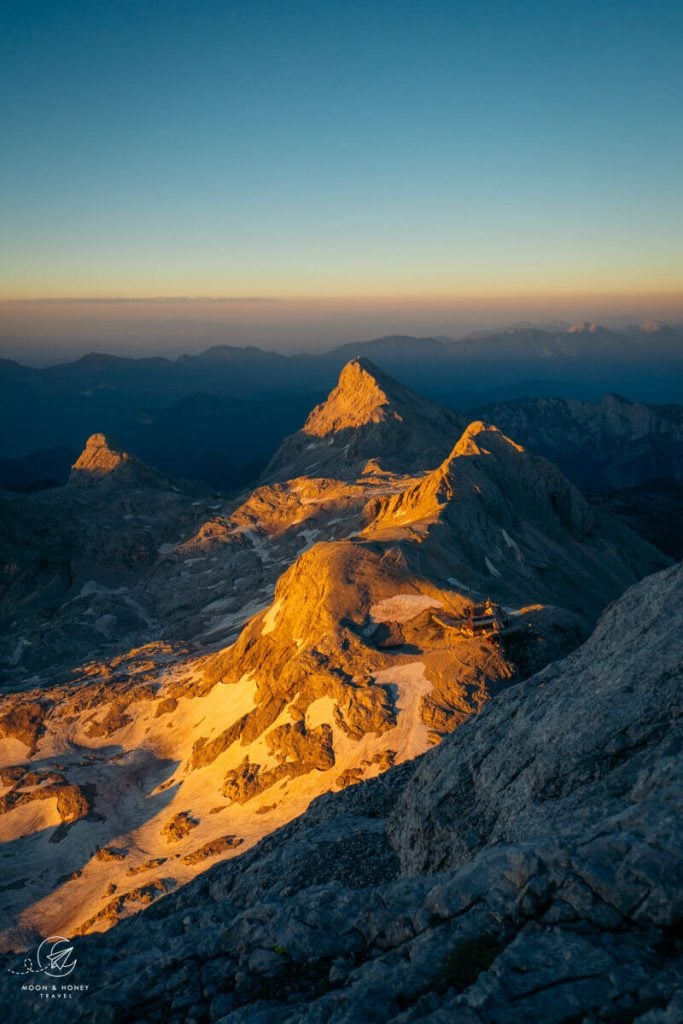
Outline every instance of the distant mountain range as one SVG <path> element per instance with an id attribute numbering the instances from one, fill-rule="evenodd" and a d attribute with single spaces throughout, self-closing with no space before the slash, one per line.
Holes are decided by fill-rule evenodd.
<path id="1" fill-rule="evenodd" d="M 356 356 L 365 356 L 424 395 L 459 410 L 521 398 L 553 397 L 596 402 L 614 391 L 632 400 L 662 403 L 680 402 L 683 392 L 683 332 L 657 322 L 618 331 L 589 323 L 543 329 L 524 325 L 454 341 L 445 338 L 391 336 L 344 345 L 322 355 L 283 355 L 250 347 L 217 346 L 193 357 L 133 359 L 94 353 L 70 363 L 39 369 L 0 359 L 0 485 L 27 489 L 67 479 L 69 466 L 91 434 L 101 430 L 120 439 L 127 449 L 165 472 L 199 480 L 228 491 L 251 481 L 266 464 L 280 441 L 300 424 L 309 408 L 330 390 L 342 366 Z"/>
<path id="2" fill-rule="evenodd" d="M 638 486 L 645 481 L 664 478 L 683 479 L 683 407 L 679 405 L 651 406 L 626 400 L 621 396 L 610 394 L 597 403 L 551 398 L 526 399 L 486 405 L 476 411 L 482 418 L 495 423 L 533 451 L 556 462 L 573 481 L 585 489 L 610 490 Z"/>

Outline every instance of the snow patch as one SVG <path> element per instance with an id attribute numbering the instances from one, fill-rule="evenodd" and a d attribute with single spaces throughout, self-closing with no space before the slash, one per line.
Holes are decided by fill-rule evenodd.
<path id="1" fill-rule="evenodd" d="M 521 551 L 519 547 L 515 541 L 511 538 L 505 529 L 502 529 L 502 533 L 504 540 L 508 547 L 514 551 L 518 559 L 521 561 L 523 560 L 523 556 Z"/>
<path id="2" fill-rule="evenodd" d="M 264 610 L 265 605 L 261 602 L 257 601 L 252 601 L 239 610 L 212 621 L 210 623 L 201 635 L 204 639 L 213 636 L 220 631 L 227 630 L 231 630 L 236 627 L 241 628 L 248 619 Z"/>
<path id="3" fill-rule="evenodd" d="M 24 650 L 32 644 L 26 637 L 21 637 L 16 644 L 8 663 L 12 666 L 18 665 L 23 655 Z"/>
<path id="4" fill-rule="evenodd" d="M 98 594 L 110 593 L 111 591 L 107 588 L 93 580 L 88 580 L 82 587 L 79 593 L 78 597 L 86 597 Z"/>
<path id="5" fill-rule="evenodd" d="M 328 696 L 323 696 L 313 701 L 306 710 L 305 715 L 305 720 L 306 728 L 310 730 L 314 729 L 323 724 L 332 724 L 334 721 L 334 713 L 336 705 L 332 698 Z"/>
<path id="6" fill-rule="evenodd" d="M 397 703 L 398 719 L 395 727 L 382 735 L 386 749 L 394 749 L 398 751 L 397 763 L 414 758 L 425 751 L 431 745 L 429 737 L 429 728 L 422 720 L 420 712 L 422 700 L 432 691 L 432 685 L 425 675 L 425 664 L 419 661 L 382 670 L 375 675 L 376 682 L 385 685 L 390 684 L 396 687 L 398 691 Z"/>
<path id="7" fill-rule="evenodd" d="M 498 579 L 503 579 L 502 575 L 496 567 L 492 563 L 488 557 L 485 557 L 485 563 L 487 568 L 491 574 Z"/>
<path id="8" fill-rule="evenodd" d="M 263 622 L 261 633 L 262 636 L 271 633 L 275 628 L 278 616 L 281 608 L 282 602 L 278 600 L 273 603 L 273 604 L 265 616 Z"/>
<path id="9" fill-rule="evenodd" d="M 434 607 L 443 607 L 442 603 L 436 599 L 422 594 L 398 594 L 383 600 L 373 605 L 370 610 L 371 619 L 376 623 L 392 621 L 402 623 L 410 620 L 427 608 Z"/>
<path id="10" fill-rule="evenodd" d="M 109 613 L 101 616 L 94 622 L 94 629 L 103 634 L 109 635 L 116 625 L 118 620 L 115 615 Z"/>
<path id="11" fill-rule="evenodd" d="M 242 532 L 249 538 L 256 554 L 262 562 L 272 561 L 267 540 L 259 535 L 255 530 L 247 529 Z"/>

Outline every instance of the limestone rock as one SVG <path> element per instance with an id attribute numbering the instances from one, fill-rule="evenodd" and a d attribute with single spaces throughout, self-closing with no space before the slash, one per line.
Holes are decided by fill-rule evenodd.
<path id="1" fill-rule="evenodd" d="M 203 871 L 211 859 L 234 859 L 303 813 L 318 796 L 347 786 L 363 792 L 371 780 L 427 752 L 515 683 L 565 655 L 588 635 L 604 606 L 665 559 L 633 534 L 591 508 L 560 471 L 490 425 L 433 407 L 362 359 L 343 370 L 337 390 L 312 415 L 304 462 L 286 462 L 296 475 L 229 499 L 143 472 L 112 445 L 98 439 L 84 462 L 104 472 L 99 480 L 0 503 L 0 546 L 6 555 L 0 602 L 7 642 L 2 644 L 6 691 L 0 704 L 4 797 L 3 834 L 14 850 L 4 883 L 2 943 L 13 945 L 42 928 L 61 935 L 108 927 Z M 373 826 L 356 839 L 366 858 L 362 872 L 353 863 L 355 837 L 328 838 L 337 866 L 330 877 L 324 857 L 289 865 L 289 876 L 345 881 L 351 874 L 374 881 L 395 869 L 399 854 Z M 125 860 L 102 860 L 101 849 L 125 850 Z M 106 906 L 98 901 L 109 885 L 117 886 Z M 342 977 L 344 952 L 333 970 Z"/>
<path id="2" fill-rule="evenodd" d="M 683 650 L 675 641 L 683 629 L 683 565 L 643 580 L 607 610 L 585 646 L 507 691 L 422 758 L 314 802 L 308 812 L 236 859 L 217 866 L 182 889 L 104 934 L 77 939 L 76 954 L 100 980 L 88 999 L 50 1008 L 54 1021 L 184 1020 L 191 1004 L 196 1020 L 219 1016 L 227 1024 L 260 1021 L 306 1024 L 357 1022 L 503 1024 L 625 1020 L 665 1024 L 680 1017 L 682 982 L 680 852 L 683 835 L 681 700 L 683 696 Z M 8 1022 L 27 1019 L 13 994 L 17 981 L 2 969 L 0 976 Z"/>

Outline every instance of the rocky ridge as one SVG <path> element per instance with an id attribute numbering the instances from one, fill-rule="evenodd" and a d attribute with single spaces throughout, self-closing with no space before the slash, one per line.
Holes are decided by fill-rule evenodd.
<path id="1" fill-rule="evenodd" d="M 489 593 L 507 605 L 534 600 L 570 610 L 576 614 L 589 613 L 583 628 L 589 628 L 601 608 L 636 577 L 646 574 L 654 565 L 650 560 L 653 551 L 630 545 L 631 534 L 597 512 L 554 464 L 529 452 L 495 427 L 478 421 L 472 422 L 441 465 L 397 494 L 375 499 L 366 509 L 368 522 L 361 536 L 374 540 L 419 538 L 421 563 L 447 564 L 455 579 L 466 580 L 473 591 Z"/>
<path id="2" fill-rule="evenodd" d="M 219 865 L 181 891 L 107 933 L 74 941 L 80 969 L 99 981 L 89 998 L 51 1008 L 55 1020 L 218 1022 L 222 1024 L 353 1024 L 361 1020 L 378 1024 L 518 1024 L 567 1024 L 571 1021 L 628 1021 L 643 1024 L 674 1024 L 683 1010 L 680 882 L 683 661 L 680 645 L 670 642 L 683 629 L 683 566 L 677 565 L 634 586 L 604 613 L 591 639 L 573 654 L 507 691 L 422 758 L 339 793 L 321 797 L 300 817 L 236 860 Z M 18 979 L 2 974 L 9 1020 L 24 1020 L 32 998 L 16 999 Z"/>
<path id="3" fill-rule="evenodd" d="M 442 412 L 420 430 L 414 408 L 427 418 L 428 406 L 382 374 L 381 394 L 390 398 L 391 412 L 372 386 L 352 428 L 336 413 L 355 407 L 356 375 L 371 373 L 366 366 L 352 366 L 333 401 L 333 435 L 358 430 L 371 460 L 341 448 L 330 464 L 327 446 L 308 454 L 310 475 L 269 483 L 233 502 L 174 486 L 144 486 L 106 473 L 106 486 L 67 487 L 61 495 L 33 497 L 25 506 L 71 526 L 72 567 L 88 557 L 87 572 L 28 638 L 16 661 L 15 694 L 4 699 L 0 722 L 6 778 L 1 826 L 15 853 L 5 896 L 5 946 L 29 946 L 40 929 L 73 933 L 103 929 L 190 879 L 210 863 L 245 850 L 300 812 L 319 794 L 369 779 L 429 749 L 507 686 L 568 651 L 587 634 L 605 603 L 667 560 L 634 535 L 588 507 L 557 469 L 482 422 L 438 439 L 442 454 L 411 474 L 384 469 L 386 457 L 417 457 L 421 437 L 428 448 L 443 426 Z M 469 606 L 488 597 L 505 607 L 511 628 L 502 635 L 463 633 Z M 140 562 L 125 569 L 109 535 L 118 529 L 123 549 L 148 537 Z M 79 660 L 76 640 L 91 652 L 93 632 L 108 634 L 98 656 Z M 129 628 L 113 608 L 125 605 L 149 617 Z M 40 651 L 66 659 L 54 666 L 37 661 Z M 111 847 L 125 851 L 119 859 L 101 857 Z M 35 787 L 52 785 L 48 799 Z M 335 465 L 340 476 L 323 475 Z"/>
<path id="4" fill-rule="evenodd" d="M 683 423 L 679 406 L 655 406 L 629 401 L 617 395 L 607 395 L 598 403 L 556 398 L 527 399 L 488 405 L 478 410 L 480 414 L 535 452 L 553 460 L 577 485 L 598 491 L 634 487 L 659 478 L 683 479 Z"/>

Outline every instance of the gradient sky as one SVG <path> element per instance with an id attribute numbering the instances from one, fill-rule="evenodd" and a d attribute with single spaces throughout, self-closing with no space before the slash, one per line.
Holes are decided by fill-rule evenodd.
<path id="1" fill-rule="evenodd" d="M 411 323 L 425 307 L 496 309 L 499 314 L 602 303 L 664 314 L 671 305 L 683 311 L 683 4 L 674 1 L 490 2 L 279 0 L 4 0 L 0 38 L 0 295 L 1 343 L 51 331 L 56 308 L 34 300 L 61 298 L 223 297 L 230 299 L 276 299 L 290 320 L 297 308 L 336 309 L 378 303 L 376 309 L 402 309 Z M 99 326 L 127 320 L 105 303 L 91 303 L 76 320 L 96 339 Z M 278 322 L 275 305 L 242 301 L 239 322 Z M 148 323 L 137 302 L 126 304 L 129 324 Z M 193 319 L 206 322 L 201 302 Z"/>

